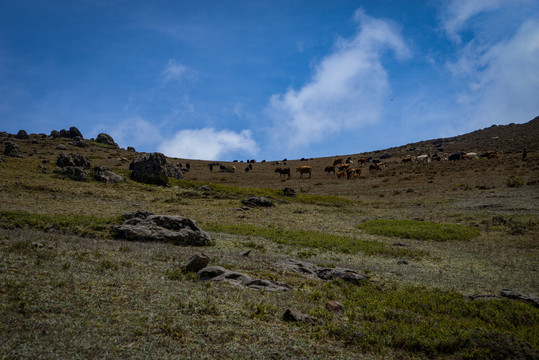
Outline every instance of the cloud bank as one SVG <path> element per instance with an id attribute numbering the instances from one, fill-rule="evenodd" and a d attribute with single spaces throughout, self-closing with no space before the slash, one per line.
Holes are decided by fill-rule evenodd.
<path id="1" fill-rule="evenodd" d="M 289 89 L 286 93 L 273 95 L 270 99 L 267 111 L 272 122 L 271 134 L 272 142 L 285 150 L 293 150 L 322 141 L 333 135 L 361 128 L 364 125 L 378 122 L 381 117 L 383 102 L 386 98 L 389 90 L 388 75 L 382 63 L 382 57 L 388 52 L 392 52 L 400 59 L 410 56 L 410 51 L 396 26 L 389 21 L 375 19 L 366 15 L 361 9 L 354 15 L 359 27 L 352 39 L 338 39 L 333 52 L 321 60 L 315 69 L 311 80 L 299 90 Z"/>
<path id="2" fill-rule="evenodd" d="M 230 130 L 217 130 L 213 128 L 204 128 L 200 129 L 192 129 L 182 130 L 176 133 L 173 138 L 164 140 L 159 147 L 159 151 L 168 156 L 182 158 L 212 160 L 221 160 L 235 154 L 253 156 L 257 154 L 259 150 L 257 143 L 253 140 L 251 131 L 245 130 L 238 133 Z"/>

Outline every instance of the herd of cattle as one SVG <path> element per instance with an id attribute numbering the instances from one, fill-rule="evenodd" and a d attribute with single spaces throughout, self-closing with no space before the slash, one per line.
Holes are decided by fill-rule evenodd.
<path id="1" fill-rule="evenodd" d="M 325 171 L 326 175 L 334 174 L 339 178 L 355 179 L 360 177 L 364 166 L 369 164 L 369 171 L 375 173 L 383 170 L 385 165 L 382 160 L 377 159 L 361 157 L 356 160 L 358 166 L 354 166 L 354 162 L 350 156 L 346 159 L 340 158 L 336 158 L 332 165 L 325 166 Z M 404 164 L 409 163 L 426 165 L 433 161 L 458 161 L 468 159 L 476 159 L 480 158 L 493 159 L 498 158 L 497 151 L 489 151 L 479 155 L 474 152 L 461 152 L 443 156 L 426 154 L 415 156 L 406 156 L 400 161 Z M 223 165 L 217 162 L 213 162 L 208 164 L 210 171 L 215 167 L 219 166 L 219 172 L 235 173 L 237 167 L 229 165 Z M 301 178 L 307 177 L 311 179 L 313 167 L 308 165 L 296 167 L 296 172 L 298 172 Z M 275 168 L 275 173 L 279 173 L 279 177 L 291 178 L 291 171 L 290 167 L 284 167 L 280 166 Z M 253 170 L 253 164 L 256 160 L 249 160 L 244 172 L 248 172 Z M 276 165 L 286 165 L 286 159 L 282 161 L 277 161 L 272 164 Z"/>

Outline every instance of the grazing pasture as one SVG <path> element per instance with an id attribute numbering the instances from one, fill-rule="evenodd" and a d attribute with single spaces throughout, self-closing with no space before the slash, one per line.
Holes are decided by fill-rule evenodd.
<path id="1" fill-rule="evenodd" d="M 73 146 L 67 139 L 31 135 L 27 140 L 0 136 L 0 151 L 7 140 L 17 144 L 25 158 L 4 156 L 0 162 L 0 309 L 0 355 L 4 358 L 147 358 L 149 353 L 154 358 L 357 359 L 396 358 L 537 358 L 539 345 L 539 311 L 532 300 L 539 295 L 538 265 L 539 181 L 539 124 L 537 119 L 522 125 L 497 126 L 453 138 L 432 140 L 362 154 L 329 154 L 324 159 L 287 159 L 280 172 L 272 159 L 252 160 L 248 163 L 170 158 L 171 162 L 191 165 L 182 179 L 169 178 L 169 186 L 148 185 L 130 180 L 129 163 L 140 154 L 86 140 L 88 147 Z M 212 246 L 185 247 L 162 243 L 138 242 L 114 238 L 110 230 L 124 221 L 120 215 L 137 210 L 191 218 L 212 237 Z M 215 281 L 201 281 L 195 273 L 184 273 L 181 267 L 193 254 L 204 252 L 211 264 L 259 279 L 288 284 L 293 290 L 282 292 L 257 290 Z M 105 166 L 126 180 L 115 184 L 72 180 L 55 165 L 62 144 L 69 153 L 85 154 L 93 166 Z M 300 260 L 324 268 L 347 268 L 369 278 L 361 283 L 316 279 L 281 268 L 276 263 L 286 259 Z M 358 166 L 371 165 L 385 153 L 382 170 L 358 172 L 349 179 L 324 170 L 338 159 L 349 159 Z M 267 208 L 242 206 L 241 200 L 254 196 L 265 197 L 275 205 Z M 282 320 L 287 309 L 296 309 L 312 321 L 293 323 Z M 491 155 L 451 161 L 447 157 L 460 152 Z M 442 160 L 423 163 L 402 160 L 427 154 Z M 335 312 L 327 304 L 335 300 L 343 306 L 342 312 Z M 522 295 L 519 299 L 501 295 L 505 288 Z M 310 177 L 294 170 L 300 166 L 311 166 Z M 523 162 L 522 148 L 528 149 Z"/>

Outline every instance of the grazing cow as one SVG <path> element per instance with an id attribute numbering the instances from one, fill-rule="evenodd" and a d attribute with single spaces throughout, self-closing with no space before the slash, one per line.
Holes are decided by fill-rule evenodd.
<path id="1" fill-rule="evenodd" d="M 432 158 L 433 161 L 441 161 L 441 157 L 439 155 L 435 154 Z"/>
<path id="2" fill-rule="evenodd" d="M 190 167 L 190 163 L 186 163 L 186 168 L 189 169 L 190 169 L 191 165 Z M 181 167 L 181 166 L 180 165 L 180 167 Z"/>
<path id="3" fill-rule="evenodd" d="M 465 159 L 466 155 L 465 153 L 461 152 L 462 153 L 457 153 L 451 154 L 448 158 L 448 160 L 452 161 L 456 161 Z"/>
<path id="4" fill-rule="evenodd" d="M 252 163 L 251 162 L 248 166 L 248 167 L 251 171 L 253 168 Z"/>
<path id="5" fill-rule="evenodd" d="M 246 173 L 250 171 L 250 168 L 248 167 L 246 167 L 244 171 L 246 172 Z"/>
<path id="6" fill-rule="evenodd" d="M 361 168 L 354 168 L 353 170 L 356 176 L 357 174 L 358 178 L 361 174 Z"/>
<path id="7" fill-rule="evenodd" d="M 408 156 L 406 157 L 401 160 L 403 164 L 404 163 L 411 163 L 412 161 L 412 156 Z"/>
<path id="8" fill-rule="evenodd" d="M 282 176 L 286 176 L 287 174 L 289 179 L 291 177 L 290 168 L 285 168 L 279 167 L 275 169 L 276 174 L 277 172 L 280 173 L 280 179 L 281 177 Z"/>
<path id="9" fill-rule="evenodd" d="M 425 154 L 417 156 L 416 161 L 416 163 L 424 164 L 425 165 L 431 162 L 430 155 Z"/>
<path id="10" fill-rule="evenodd" d="M 310 166 L 300 166 L 296 168 L 296 172 L 299 172 L 300 174 L 300 178 L 303 178 L 303 174 L 304 174 L 308 173 L 309 175 L 308 179 L 309 178 L 310 180 L 312 173 L 312 167 Z"/>
<path id="11" fill-rule="evenodd" d="M 212 162 L 208 164 L 209 168 L 209 169 L 212 173 L 213 170 L 214 165 L 215 166 L 219 166 L 222 165 L 218 162 Z"/>
<path id="12" fill-rule="evenodd" d="M 363 157 L 358 159 L 358 163 L 362 165 L 361 166 L 365 165 L 367 162 L 366 158 Z"/>
<path id="13" fill-rule="evenodd" d="M 344 178 L 344 177 L 346 174 L 346 172 L 344 171 L 341 171 L 337 172 L 337 178 Z"/>
<path id="14" fill-rule="evenodd" d="M 382 170 L 381 163 L 374 163 L 369 166 L 369 169 L 371 172 L 376 171 L 380 171 Z"/>
<path id="15" fill-rule="evenodd" d="M 344 169 L 345 171 L 348 170 L 350 168 L 350 164 L 342 164 L 339 166 L 339 170 L 343 171 Z"/>
<path id="16" fill-rule="evenodd" d="M 223 172 L 228 172 L 235 173 L 236 169 L 236 167 L 234 166 L 228 166 L 220 165 L 220 171 Z"/>
<path id="17" fill-rule="evenodd" d="M 479 156 L 482 158 L 486 158 L 491 159 L 498 158 L 498 153 L 495 151 L 489 151 Z"/>
<path id="18" fill-rule="evenodd" d="M 350 157 L 348 157 L 345 161 L 346 164 L 353 164 L 352 158 Z"/>
<path id="19" fill-rule="evenodd" d="M 375 164 L 381 164 L 382 162 L 382 161 L 378 159 L 376 159 L 372 160 L 372 163 Z"/>
<path id="20" fill-rule="evenodd" d="M 334 175 L 335 173 L 335 167 L 334 165 L 330 165 L 325 168 L 325 172 L 326 172 L 328 176 L 331 171 Z"/>
<path id="21" fill-rule="evenodd" d="M 471 153 L 466 153 L 466 158 L 471 159 L 478 159 L 478 154 L 474 152 L 469 152 Z"/>
<path id="22" fill-rule="evenodd" d="M 336 158 L 333 163 L 334 166 L 339 165 L 343 163 L 343 159 L 341 158 Z"/>

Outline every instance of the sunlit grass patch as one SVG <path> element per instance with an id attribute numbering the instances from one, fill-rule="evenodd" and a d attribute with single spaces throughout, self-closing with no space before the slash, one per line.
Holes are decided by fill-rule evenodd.
<path id="1" fill-rule="evenodd" d="M 51 214 L 38 214 L 21 211 L 0 211 L 0 226 L 10 228 L 30 228 L 44 230 L 50 227 L 55 227 L 63 231 L 74 234 L 84 236 L 93 236 L 105 238 L 109 236 L 109 230 L 111 225 L 119 224 L 124 220 L 120 217 L 104 217 L 81 215 Z"/>
<path id="2" fill-rule="evenodd" d="M 246 224 L 242 225 L 219 224 L 215 223 L 210 223 L 206 224 L 201 224 L 205 231 L 209 231 L 220 232 L 245 236 L 259 236 L 279 244 L 318 249 L 326 251 L 334 251 L 349 254 L 359 253 L 361 252 L 367 255 L 379 255 L 393 257 L 401 257 L 406 256 L 419 258 L 427 254 L 423 251 L 408 249 L 396 248 L 378 241 L 368 240 L 364 240 L 356 238 L 307 230 L 288 230 L 280 228 L 260 227 Z"/>
<path id="3" fill-rule="evenodd" d="M 411 239 L 444 241 L 451 240 L 470 240 L 480 235 L 480 231 L 470 227 L 458 224 L 439 223 L 410 220 L 400 220 L 378 219 L 365 222 L 357 226 L 371 234 Z"/>

